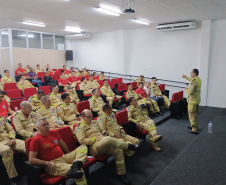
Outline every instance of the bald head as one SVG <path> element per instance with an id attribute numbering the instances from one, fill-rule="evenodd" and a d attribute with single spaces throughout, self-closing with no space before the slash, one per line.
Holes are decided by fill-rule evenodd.
<path id="1" fill-rule="evenodd" d="M 92 112 L 88 109 L 84 109 L 81 114 L 82 116 L 82 117 L 90 114 L 91 113 L 92 115 Z"/>
<path id="2" fill-rule="evenodd" d="M 86 124 L 88 124 L 92 123 L 92 120 L 93 116 L 91 111 L 87 109 L 83 110 L 82 114 L 81 112 L 82 117 Z"/>
<path id="3" fill-rule="evenodd" d="M 20 107 L 21 109 L 27 107 L 27 106 L 31 106 L 30 102 L 28 101 L 23 101 L 20 103 Z"/>
<path id="4" fill-rule="evenodd" d="M 20 106 L 22 113 L 26 115 L 31 113 L 32 109 L 31 103 L 27 101 L 22 101 L 20 105 Z"/>

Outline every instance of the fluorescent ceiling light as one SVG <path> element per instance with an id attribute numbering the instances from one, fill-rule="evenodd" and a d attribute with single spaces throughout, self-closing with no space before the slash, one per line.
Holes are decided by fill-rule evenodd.
<path id="1" fill-rule="evenodd" d="M 140 24 L 150 25 L 149 24 L 151 23 L 149 22 L 144 20 L 138 19 L 134 19 L 134 21 Z"/>
<path id="2" fill-rule="evenodd" d="M 44 27 L 47 26 L 43 23 L 38 23 L 30 22 L 22 21 L 23 24 L 34 26 Z"/>
<path id="3" fill-rule="evenodd" d="M 64 30 L 69 32 L 80 33 L 83 31 L 79 28 L 78 27 L 66 26 Z"/>
<path id="4" fill-rule="evenodd" d="M 0 32 L 2 35 L 8 35 L 8 32 Z"/>
<path id="5" fill-rule="evenodd" d="M 114 11 L 100 7 L 98 7 L 97 10 L 103 13 L 110 15 L 116 16 L 120 16 L 120 14 Z"/>
<path id="6" fill-rule="evenodd" d="M 28 38 L 34 38 L 34 35 L 30 34 L 28 34 Z M 25 33 L 24 35 L 18 35 L 18 37 L 26 37 Z"/>

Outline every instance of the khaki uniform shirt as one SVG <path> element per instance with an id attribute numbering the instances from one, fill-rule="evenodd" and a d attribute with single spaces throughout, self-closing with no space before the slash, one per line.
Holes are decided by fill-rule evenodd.
<path id="1" fill-rule="evenodd" d="M 11 125 L 4 120 L 4 118 L 0 117 L 0 143 L 5 144 L 7 144 L 9 142 L 10 138 L 11 138 L 15 139 L 16 134 L 14 130 Z"/>
<path id="2" fill-rule="evenodd" d="M 126 94 L 127 99 L 130 99 L 128 98 L 132 97 L 136 98 L 137 101 L 139 99 L 139 95 L 133 90 L 130 91 L 129 89 Z"/>
<path id="3" fill-rule="evenodd" d="M 156 84 L 152 84 L 151 82 L 151 89 L 152 89 L 155 96 L 158 96 L 162 94 L 160 88 L 159 90 L 159 86 Z"/>
<path id="4" fill-rule="evenodd" d="M 73 121 L 76 119 L 74 119 L 78 113 L 76 105 L 72 103 L 70 103 L 67 105 L 66 103 L 62 103 L 62 104 L 58 106 L 57 113 L 60 118 L 64 121 Z"/>
<path id="5" fill-rule="evenodd" d="M 35 96 L 32 96 L 27 100 L 31 103 L 32 107 L 33 112 L 34 111 L 38 109 L 38 108 L 42 106 L 42 104 L 41 99 L 38 99 L 37 95 L 33 95 Z"/>
<path id="6" fill-rule="evenodd" d="M 137 107 L 136 107 L 132 105 L 127 108 L 128 113 L 128 117 L 129 121 L 131 121 L 135 123 L 138 122 L 143 121 L 149 117 L 145 114 L 144 115 L 144 111 L 143 111 L 141 106 L 137 105 Z"/>
<path id="7" fill-rule="evenodd" d="M 4 101 L 5 99 L 10 107 L 11 99 L 7 96 L 5 95 L 4 97 Z"/>
<path id="8" fill-rule="evenodd" d="M 99 83 L 95 80 L 91 81 L 88 81 L 88 84 L 91 89 L 98 89 L 100 87 Z"/>
<path id="9" fill-rule="evenodd" d="M 114 113 L 112 113 L 109 115 L 105 113 L 104 113 L 99 116 L 97 121 L 98 123 L 99 129 L 100 127 L 101 132 L 106 131 L 107 133 L 107 135 L 114 137 L 114 133 L 121 134 L 121 129 L 123 129 L 123 127 L 119 125 L 118 124 Z"/>
<path id="10" fill-rule="evenodd" d="M 79 84 L 80 90 L 87 91 L 91 89 L 89 85 L 86 83 L 86 84 L 82 82 L 83 83 Z"/>
<path id="11" fill-rule="evenodd" d="M 97 141 L 105 137 L 106 136 L 103 136 L 97 123 L 95 120 L 91 120 L 93 121 L 89 124 L 86 124 L 84 120 L 82 118 L 82 122 L 75 128 L 76 136 L 78 140 L 81 145 L 91 145 L 93 144 Z"/>
<path id="12" fill-rule="evenodd" d="M 137 86 L 139 82 L 141 82 L 145 83 L 145 82 L 144 78 L 142 81 L 140 78 L 140 77 L 136 80 L 137 82 Z"/>
<path id="13" fill-rule="evenodd" d="M 75 100 L 77 102 L 79 102 L 80 101 L 78 97 L 76 90 L 74 93 L 70 94 L 69 93 L 71 103 Z"/>
<path id="14" fill-rule="evenodd" d="M 94 96 L 93 96 L 89 98 L 90 108 L 91 110 L 96 112 L 102 110 L 102 106 L 104 105 L 104 101 L 103 100 L 100 96 L 97 98 Z"/>
<path id="15" fill-rule="evenodd" d="M 9 77 L 6 76 L 2 77 L 1 82 L 2 86 L 4 86 L 4 84 L 8 83 L 12 83 L 16 82 L 14 78 L 13 77 Z"/>
<path id="16" fill-rule="evenodd" d="M 13 123 L 17 132 L 22 136 L 24 140 L 30 137 L 33 132 L 37 131 L 36 121 L 36 114 L 33 112 L 30 113 L 28 117 L 27 117 L 23 114 L 21 110 L 18 110 L 13 116 Z"/>
<path id="17" fill-rule="evenodd" d="M 100 75 L 99 78 L 99 80 L 102 80 L 107 79 L 106 76 L 104 76 Z"/>
<path id="18" fill-rule="evenodd" d="M 57 106 L 61 104 L 62 103 L 61 94 L 57 93 L 56 95 L 54 92 L 51 92 L 49 95 L 51 102 L 52 106 Z"/>
<path id="19" fill-rule="evenodd" d="M 189 78 L 185 78 L 190 81 L 189 85 L 188 86 L 188 90 L 187 88 L 186 92 L 188 96 L 187 100 L 189 104 L 193 105 L 198 104 L 199 104 L 201 100 L 201 95 L 200 97 L 201 92 L 201 88 L 202 82 L 200 78 L 198 77 L 196 77 L 191 79 Z"/>
<path id="20" fill-rule="evenodd" d="M 110 85 L 106 86 L 105 85 L 100 88 L 102 94 L 108 96 L 106 97 L 111 97 L 115 95 L 110 86 L 108 86 Z"/>
<path id="21" fill-rule="evenodd" d="M 17 86 L 23 93 L 24 91 L 24 89 L 29 88 L 34 88 L 34 86 L 27 80 L 26 80 L 23 82 L 19 81 L 17 84 Z"/>

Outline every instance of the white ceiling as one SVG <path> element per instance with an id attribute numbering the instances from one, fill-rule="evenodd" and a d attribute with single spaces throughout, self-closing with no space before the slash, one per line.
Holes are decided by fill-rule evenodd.
<path id="1" fill-rule="evenodd" d="M 66 24 L 71 21 L 76 22 L 84 31 L 93 33 L 111 31 L 125 29 L 135 29 L 154 26 L 158 23 L 162 23 L 189 20 L 201 21 L 204 20 L 211 20 L 226 19 L 226 0 L 131 0 L 130 5 L 136 12 L 133 14 L 123 14 L 119 17 L 116 17 L 100 13 L 94 8 L 102 4 L 106 4 L 114 6 L 121 6 L 123 0 L 109 0 L 105 1 L 101 0 L 72 0 L 68 2 L 64 0 L 0 0 L 0 29 L 5 28 L 13 28 L 38 31 L 58 34 L 65 35 L 70 33 L 63 30 Z M 21 24 L 21 21 L 26 21 L 43 22 L 47 26 L 43 28 L 25 25 Z M 153 23 L 148 26 L 138 24 L 130 20 L 135 18 L 144 19 Z"/>

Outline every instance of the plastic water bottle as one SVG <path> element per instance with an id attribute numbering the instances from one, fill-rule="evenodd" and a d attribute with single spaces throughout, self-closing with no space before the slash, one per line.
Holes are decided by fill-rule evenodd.
<path id="1" fill-rule="evenodd" d="M 212 121 L 210 121 L 208 125 L 208 133 L 212 133 Z"/>

